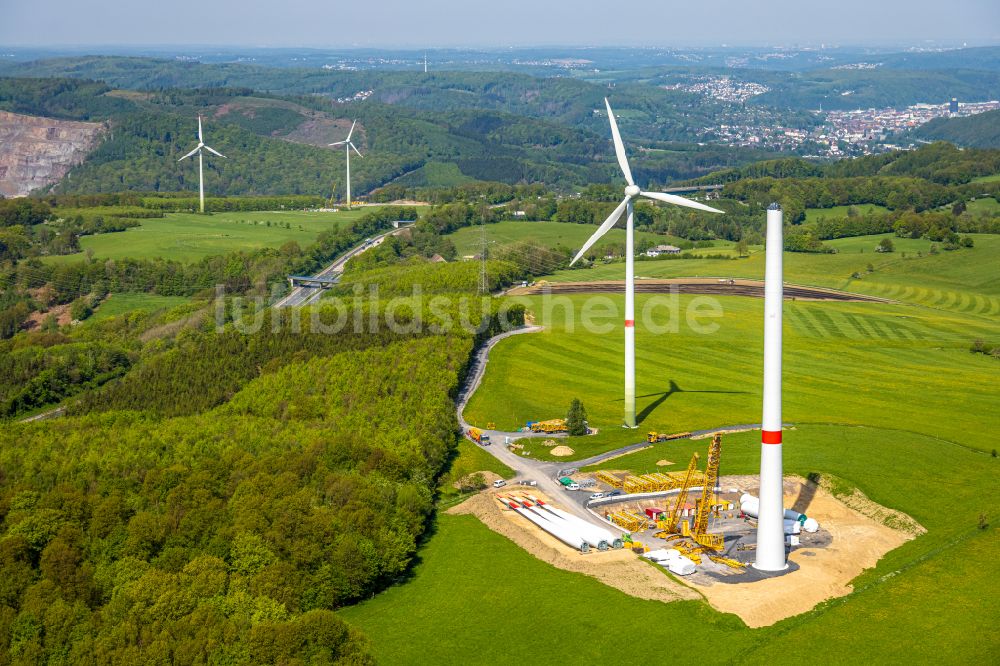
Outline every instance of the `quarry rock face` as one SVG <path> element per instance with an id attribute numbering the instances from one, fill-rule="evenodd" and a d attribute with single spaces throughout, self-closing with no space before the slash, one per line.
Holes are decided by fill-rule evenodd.
<path id="1" fill-rule="evenodd" d="M 55 183 L 64 177 L 70 168 L 82 162 L 86 155 L 96 144 L 103 127 L 101 123 L 71 121 L 24 115 L 0 111 L 0 193 L 5 197 L 23 196 L 35 189 Z"/>

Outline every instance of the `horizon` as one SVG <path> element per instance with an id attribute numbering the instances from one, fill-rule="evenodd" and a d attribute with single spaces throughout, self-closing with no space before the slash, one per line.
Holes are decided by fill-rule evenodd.
<path id="1" fill-rule="evenodd" d="M 383 0 L 376 6 L 332 6 L 313 0 L 290 0 L 280 6 L 247 8 L 231 0 L 200 1 L 180 0 L 166 8 L 149 0 L 98 0 L 85 6 L 63 0 L 40 0 L 7 8 L 8 18 L 0 28 L 0 44 L 18 48 L 109 48 L 163 47 L 180 48 L 309 48 L 328 49 L 367 48 L 581 48 L 624 48 L 771 47 L 776 44 L 864 46 L 917 45 L 921 43 L 991 45 L 1000 43 L 1000 6 L 990 0 L 955 0 L 945 7 L 927 0 L 890 0 L 875 4 L 857 0 L 846 0 L 824 8 L 820 2 L 807 10 L 794 0 L 772 0 L 765 9 L 730 0 L 711 6 L 676 6 L 644 0 L 636 0 L 624 20 L 608 21 L 605 4 L 590 0 L 541 6 L 522 0 L 513 0 L 499 12 L 469 7 L 449 0 L 428 0 L 420 6 L 398 0 Z M 350 35 L 341 45 L 331 44 L 331 33 Z"/>

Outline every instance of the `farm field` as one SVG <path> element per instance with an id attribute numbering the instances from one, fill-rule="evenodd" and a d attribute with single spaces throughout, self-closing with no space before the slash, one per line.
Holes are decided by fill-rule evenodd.
<path id="1" fill-rule="evenodd" d="M 983 197 L 967 202 L 966 206 L 968 211 L 974 213 L 986 213 L 995 214 L 1000 213 L 1000 203 L 994 198 Z"/>
<path id="2" fill-rule="evenodd" d="M 1000 400 L 994 389 L 998 361 L 967 350 L 974 339 L 1000 340 L 1000 329 L 995 320 L 946 311 L 891 304 L 788 302 L 785 308 L 785 375 L 784 418 L 790 422 L 862 424 L 930 433 L 943 431 L 948 439 L 988 450 L 996 445 L 981 435 L 993 430 Z M 637 441 L 642 435 L 620 428 L 623 342 L 620 325 L 624 296 L 553 296 L 552 303 L 572 304 L 578 317 L 571 328 L 561 305 L 546 315 L 544 296 L 529 297 L 524 301 L 546 331 L 504 339 L 493 349 L 483 382 L 464 412 L 468 422 L 479 425 L 493 420 L 500 429 L 515 429 L 526 422 L 564 416 L 572 398 L 581 398 L 599 435 L 567 440 L 580 457 Z M 654 334 L 649 327 L 668 327 L 670 297 L 639 294 L 636 299 L 637 407 L 640 431 L 675 432 L 760 421 L 760 378 L 762 374 L 762 300 L 739 297 L 717 297 L 723 316 L 700 321 L 719 326 L 715 333 L 699 334 L 685 321 L 688 305 L 712 301 L 705 296 L 681 296 L 676 299 L 679 323 L 676 332 Z M 613 314 L 592 319 L 607 332 L 583 330 L 581 312 L 589 297 Z M 531 453 L 545 458 L 548 450 L 536 445 Z M 651 303 L 658 304 L 647 319 L 642 313 Z M 901 392 L 915 399 L 901 403 Z"/>
<path id="3" fill-rule="evenodd" d="M 895 238 L 891 233 L 826 241 L 839 251 L 835 254 L 784 253 L 785 281 L 793 283 L 846 290 L 965 314 L 994 317 L 1000 313 L 1000 278 L 989 268 L 1000 264 L 1000 235 L 974 234 L 975 248 L 929 255 L 931 241 Z M 757 250 L 747 258 L 732 260 L 706 259 L 646 261 L 636 264 L 636 277 L 659 278 L 694 277 L 735 277 L 762 279 L 764 274 L 764 253 Z M 598 264 L 589 269 L 560 271 L 545 279 L 552 281 L 622 280 L 625 272 L 622 264 Z M 884 254 L 873 251 L 883 237 L 892 238 L 897 251 Z M 873 273 L 866 272 L 869 262 L 875 269 Z M 857 272 L 861 279 L 851 278 Z"/>
<path id="4" fill-rule="evenodd" d="M 834 476 L 840 492 L 849 493 L 858 486 L 876 502 L 907 512 L 928 529 L 928 533 L 887 554 L 878 565 L 855 580 L 855 592 L 773 626 L 750 631 L 734 616 L 717 613 L 704 602 L 684 601 L 667 604 L 631 598 L 588 577 L 559 570 L 541 562 L 469 516 L 443 515 L 410 580 L 340 614 L 369 634 L 381 663 L 427 663 L 461 654 L 464 663 L 492 663 L 530 653 L 532 663 L 564 663 L 567 647 L 590 662 L 619 657 L 621 644 L 611 637 L 627 635 L 641 626 L 644 641 L 664 646 L 684 642 L 712 647 L 701 659 L 706 663 L 768 663 L 815 659 L 818 646 L 828 655 L 854 654 L 871 663 L 913 662 L 912 636 L 920 635 L 922 648 L 938 663 L 970 663 L 990 661 L 998 646 L 988 624 L 1000 609 L 1000 600 L 978 592 L 991 585 L 993 552 L 1000 544 L 996 527 L 978 529 L 978 513 L 997 511 L 997 502 L 987 491 L 996 476 L 997 459 L 932 437 L 891 430 L 835 426 L 807 426 L 787 434 L 786 472 L 804 475 L 817 471 Z M 760 436 L 750 433 L 724 437 L 722 474 L 756 473 Z M 640 467 L 654 455 L 680 459 L 707 444 L 703 441 L 661 444 L 655 454 L 640 452 L 608 463 L 611 468 Z M 532 632 L 510 617 L 544 617 L 546 632 Z M 969 597 L 983 600 L 981 604 L 967 604 Z M 450 630 L 443 636 L 436 630 L 446 625 Z M 984 640 L 966 640 L 970 632 Z"/>
<path id="5" fill-rule="evenodd" d="M 80 239 L 81 253 L 47 258 L 49 262 L 72 261 L 81 259 L 90 250 L 96 259 L 147 258 L 157 257 L 187 262 L 240 250 L 254 250 L 266 247 L 278 247 L 293 240 L 303 246 L 314 241 L 319 234 L 356 219 L 370 209 L 364 208 L 333 213 L 294 211 L 248 211 L 215 213 L 205 216 L 193 213 L 168 213 L 162 218 L 143 219 L 140 226 L 121 232 L 85 236 Z"/>
<path id="6" fill-rule="evenodd" d="M 847 217 L 851 208 L 856 209 L 860 215 L 876 212 L 883 213 L 889 211 L 885 207 L 875 204 L 860 204 L 852 206 L 835 206 L 830 208 L 820 209 L 806 209 L 806 223 L 815 222 L 825 219 L 832 218 L 840 218 Z"/>
<path id="7" fill-rule="evenodd" d="M 128 312 L 139 311 L 151 312 L 162 309 L 168 309 L 190 302 L 189 298 L 181 296 L 169 296 L 141 293 L 115 293 L 102 301 L 88 321 L 98 321 L 120 315 Z"/>
<path id="8" fill-rule="evenodd" d="M 596 230 L 596 225 L 563 223 L 548 221 L 505 221 L 486 225 L 487 241 L 494 247 L 526 242 L 549 247 L 561 246 L 576 251 Z M 480 253 L 482 241 L 482 230 L 480 226 L 461 228 L 450 235 L 460 256 L 467 256 Z M 636 242 L 647 240 L 657 245 L 664 244 L 677 244 L 683 242 L 680 238 L 646 232 L 636 232 Z M 625 229 L 616 227 L 610 231 L 598 242 L 598 246 L 614 243 L 625 245 Z M 692 250 L 692 252 L 715 253 L 722 253 L 734 244 L 724 241 L 716 241 L 719 247 Z"/>

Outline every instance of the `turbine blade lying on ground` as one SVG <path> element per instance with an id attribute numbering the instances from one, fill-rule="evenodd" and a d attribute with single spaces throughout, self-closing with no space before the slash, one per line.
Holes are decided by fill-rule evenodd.
<path id="1" fill-rule="evenodd" d="M 198 152 L 201 147 L 200 145 L 194 149 L 180 158 L 179 159 L 178 161 L 181 161 L 198 153 Z"/>
<path id="2" fill-rule="evenodd" d="M 644 191 L 639 193 L 641 196 L 672 204 L 688 207 L 708 212 L 717 213 L 725 213 L 723 211 L 716 209 L 684 197 L 664 193 L 654 192 L 646 192 Z"/>
<path id="3" fill-rule="evenodd" d="M 635 185 L 626 156 L 623 144 L 614 114 L 606 97 L 605 99 L 606 107 L 611 128 L 613 141 L 618 162 L 628 185 Z"/>
<path id="4" fill-rule="evenodd" d="M 605 221 L 588 240 L 573 259 L 570 265 L 572 265 L 583 256 L 586 251 L 609 230 L 611 229 L 621 216 L 630 198 L 627 197 L 619 204 Z"/>

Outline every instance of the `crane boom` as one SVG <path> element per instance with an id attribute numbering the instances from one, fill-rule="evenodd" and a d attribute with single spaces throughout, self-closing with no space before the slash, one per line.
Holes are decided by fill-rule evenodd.
<path id="1" fill-rule="evenodd" d="M 685 479 L 678 494 L 676 502 L 671 512 L 667 525 L 667 529 L 672 532 L 676 531 L 677 522 L 680 516 L 680 512 L 687 498 L 688 491 L 695 471 L 696 471 L 699 458 L 699 454 L 695 452 L 692 457 L 688 467 Z"/>

